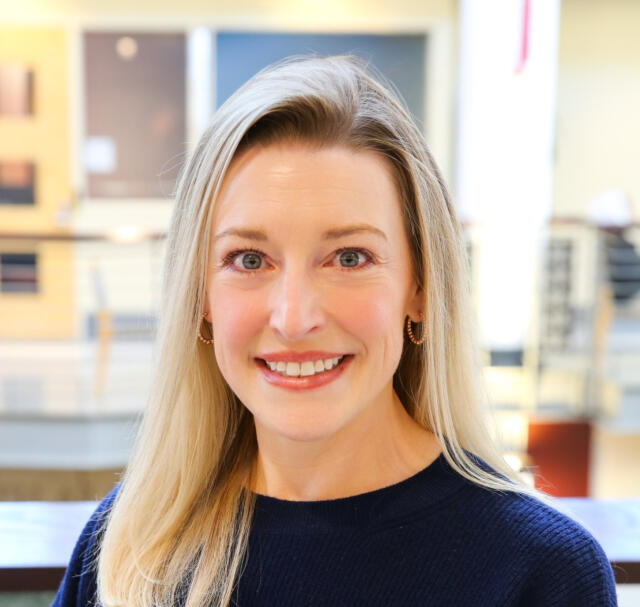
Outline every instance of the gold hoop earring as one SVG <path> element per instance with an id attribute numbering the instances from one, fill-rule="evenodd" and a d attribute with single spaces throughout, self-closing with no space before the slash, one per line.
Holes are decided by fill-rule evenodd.
<path id="1" fill-rule="evenodd" d="M 422 328 L 422 337 L 418 342 L 415 338 L 411 326 L 411 320 L 409 316 L 407 316 L 407 331 L 409 339 L 413 344 L 418 345 L 422 344 L 425 338 L 424 325 Z M 422 324 L 422 322 L 419 323 Z"/>
<path id="2" fill-rule="evenodd" d="M 208 345 L 212 344 L 213 342 L 213 337 L 209 339 L 204 338 L 201 334 L 201 327 L 199 327 L 198 332 L 198 338 L 204 343 Z M 202 314 L 202 318 L 206 320 L 206 314 Z"/>

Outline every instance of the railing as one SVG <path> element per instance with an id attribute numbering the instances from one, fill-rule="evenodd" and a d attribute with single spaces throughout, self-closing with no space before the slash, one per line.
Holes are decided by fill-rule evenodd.
<path id="1" fill-rule="evenodd" d="M 163 234 L 132 235 L 122 234 L 109 235 L 9 234 L 0 234 L 0 385 L 4 386 L 0 403 L 0 414 L 68 413 L 113 410 L 139 410 L 144 400 L 157 313 L 164 240 Z"/>

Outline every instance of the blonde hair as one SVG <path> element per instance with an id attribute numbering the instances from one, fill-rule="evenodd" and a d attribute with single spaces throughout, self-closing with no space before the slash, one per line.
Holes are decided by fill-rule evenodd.
<path id="1" fill-rule="evenodd" d="M 210 604 L 228 606 L 245 558 L 255 497 L 250 490 L 252 464 L 258 450 L 253 419 L 221 375 L 212 347 L 199 342 L 212 212 L 220 185 L 234 156 L 248 146 L 294 140 L 320 146 L 341 145 L 354 150 L 373 150 L 385 156 L 392 166 L 401 197 L 404 222 L 413 257 L 416 283 L 424 292 L 422 329 L 427 337 L 419 347 L 407 340 L 392 385 L 412 418 L 435 434 L 450 465 L 466 478 L 489 489 L 545 498 L 541 493 L 528 487 L 503 459 L 488 421 L 469 299 L 469 274 L 463 235 L 443 179 L 423 137 L 401 99 L 389 83 L 354 56 L 291 58 L 259 72 L 222 105 L 201 137 L 178 182 L 175 206 L 168 235 L 152 391 L 121 486 L 108 514 L 97 562 L 98 600 L 106 607 L 169 606 L 182 599 L 188 607 Z M 469 454 L 478 456 L 500 474 L 488 470 Z"/>

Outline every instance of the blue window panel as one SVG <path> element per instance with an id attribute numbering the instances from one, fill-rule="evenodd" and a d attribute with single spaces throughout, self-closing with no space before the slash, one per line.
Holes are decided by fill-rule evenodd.
<path id="1" fill-rule="evenodd" d="M 372 63 L 382 74 L 393 82 L 405 100 L 415 120 L 421 127 L 424 119 L 425 79 L 425 58 L 426 36 L 421 34 L 403 35 L 341 34 L 309 34 L 242 32 L 218 32 L 216 39 L 217 74 L 216 85 L 216 107 L 220 106 L 231 94 L 259 70 L 276 61 L 292 55 L 315 53 L 322 55 L 353 53 Z"/>

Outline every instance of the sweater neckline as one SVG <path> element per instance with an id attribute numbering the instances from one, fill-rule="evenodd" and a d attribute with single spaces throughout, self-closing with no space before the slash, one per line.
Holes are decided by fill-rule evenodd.
<path id="1" fill-rule="evenodd" d="M 253 526 L 255 531 L 275 531 L 289 533 L 332 530 L 338 527 L 353 527 L 388 522 L 394 519 L 405 517 L 437 503 L 461 487 L 462 478 L 449 465 L 442 451 L 430 464 L 409 477 L 391 485 L 351 496 L 333 499 L 306 501 L 287 500 L 261 494 L 254 493 L 256 499 Z"/>

